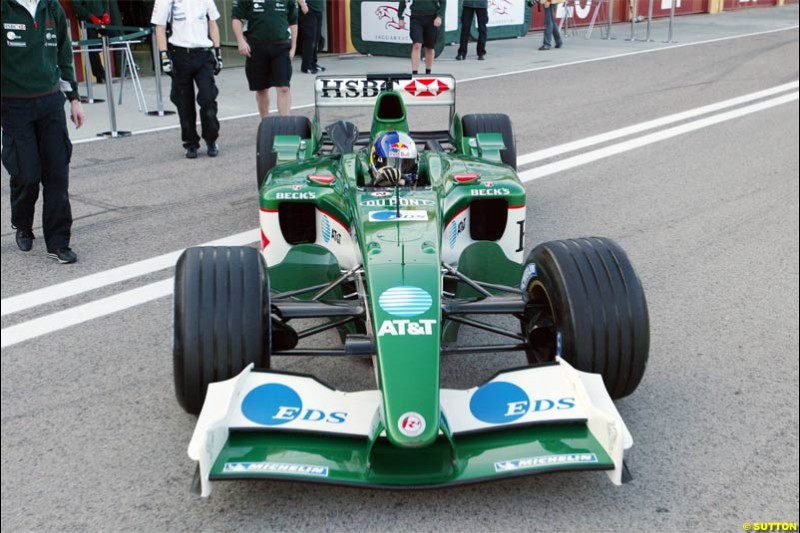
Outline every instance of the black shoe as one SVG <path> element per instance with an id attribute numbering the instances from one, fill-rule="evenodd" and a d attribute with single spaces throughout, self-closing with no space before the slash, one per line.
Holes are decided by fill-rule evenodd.
<path id="1" fill-rule="evenodd" d="M 317 74 L 318 72 L 319 71 L 315 68 L 312 68 L 308 69 L 301 69 L 301 72 L 307 74 Z"/>
<path id="2" fill-rule="evenodd" d="M 485 55 L 479 55 L 477 59 L 480 61 L 486 60 L 485 59 Z"/>
<path id="3" fill-rule="evenodd" d="M 219 145 L 215 142 L 211 143 L 209 143 L 207 149 L 207 155 L 210 157 L 217 157 L 219 154 Z"/>
<path id="4" fill-rule="evenodd" d="M 198 151 L 197 147 L 188 147 L 190 148 L 186 148 L 185 157 L 188 159 L 194 159 L 198 157 Z"/>
<path id="5" fill-rule="evenodd" d="M 558 49 L 562 47 L 563 45 L 563 43 L 559 43 L 555 45 L 555 48 Z"/>
<path id="6" fill-rule="evenodd" d="M 465 54 L 460 53 L 459 52 L 455 58 L 455 60 L 460 61 L 464 60 L 466 58 Z"/>
<path id="7" fill-rule="evenodd" d="M 32 231 L 30 230 L 17 229 L 15 237 L 17 245 L 21 251 L 25 252 L 29 252 L 32 248 L 33 241 L 35 237 Z"/>
<path id="8" fill-rule="evenodd" d="M 317 72 L 322 72 L 326 71 L 326 68 L 318 65 L 315 65 L 314 69 L 315 68 Z"/>
<path id="9" fill-rule="evenodd" d="M 65 248 L 61 248 L 54 251 L 48 251 L 47 255 L 51 258 L 56 259 L 59 263 L 64 264 L 68 264 L 77 262 L 78 258 L 76 253 L 66 246 Z"/>
<path id="10" fill-rule="evenodd" d="M 551 48 L 551 47 L 547 45 L 543 45 L 537 50 L 542 51 L 550 50 Z"/>
<path id="11" fill-rule="evenodd" d="M 98 84 L 105 84 L 105 78 L 97 78 L 95 83 Z"/>

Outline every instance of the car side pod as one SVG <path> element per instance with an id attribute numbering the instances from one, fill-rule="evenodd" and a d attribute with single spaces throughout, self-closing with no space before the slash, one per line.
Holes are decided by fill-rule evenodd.
<path id="1" fill-rule="evenodd" d="M 254 370 L 252 365 L 230 380 L 209 384 L 208 393 L 188 450 L 190 458 L 198 462 L 199 494 L 204 497 L 210 496 L 213 480 L 264 479 L 320 482 L 378 488 L 430 488 L 548 472 L 586 470 L 605 470 L 613 483 L 619 485 L 628 477 L 623 455 L 634 444 L 599 375 L 578 371 L 558 357 L 554 362 L 501 372 L 480 386 L 466 390 L 441 389 L 438 435 L 433 444 L 418 448 L 396 446 L 386 437 L 380 390 L 345 393 L 330 388 L 311 377 L 281 372 Z"/>

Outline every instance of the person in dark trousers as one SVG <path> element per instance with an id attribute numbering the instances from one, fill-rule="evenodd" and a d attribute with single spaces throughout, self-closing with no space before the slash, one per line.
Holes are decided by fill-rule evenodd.
<path id="1" fill-rule="evenodd" d="M 217 116 L 217 102 L 218 90 L 214 78 L 223 67 L 218 25 L 216 21 L 220 15 L 213 0 L 156 0 L 150 22 L 156 26 L 156 36 L 163 72 L 172 77 L 171 101 L 175 104 L 180 120 L 182 140 L 186 158 L 191 159 L 197 158 L 201 139 L 196 130 L 195 83 L 197 87 L 197 103 L 200 108 L 202 139 L 207 143 L 207 156 L 216 157 L 219 153 L 218 139 L 220 126 Z M 166 25 L 171 19 L 172 33 L 167 42 Z"/>
<path id="2" fill-rule="evenodd" d="M 72 148 L 68 133 L 64 108 L 65 96 L 70 100 L 70 118 L 78 128 L 84 123 L 85 117 L 79 98 L 74 70 L 69 26 L 63 10 L 57 0 L 1 0 L 0 11 L 4 34 L 2 42 L 2 162 L 10 177 L 11 223 L 16 232 L 16 243 L 22 252 L 30 252 L 35 238 L 33 233 L 34 211 L 41 185 L 43 192 L 43 232 L 48 256 L 62 263 L 75 263 L 78 256 L 70 248 L 72 217 L 68 192 L 69 170 Z"/>
<path id="3" fill-rule="evenodd" d="M 309 74 L 314 74 L 327 70 L 318 64 L 318 58 L 317 53 L 321 35 L 324 0 L 298 0 L 300 10 L 299 19 L 299 33 L 302 46 L 302 55 L 301 72 Z"/>
<path id="4" fill-rule="evenodd" d="M 435 55 L 435 47 L 439 30 L 443 21 L 445 10 L 445 0 L 412 0 L 410 19 L 410 36 L 413 44 L 411 53 L 412 73 L 417 74 L 419 69 L 421 50 L 425 46 L 425 55 L 426 73 L 431 74 Z M 399 22 L 400 29 L 405 29 L 404 13 L 406 8 L 407 0 L 400 0 L 398 10 Z"/>
<path id="5" fill-rule="evenodd" d="M 290 82 L 292 73 L 292 61 L 295 54 L 298 31 L 298 8 L 296 0 L 271 1 L 233 0 L 232 9 L 232 29 L 237 41 L 239 52 L 246 57 L 245 71 L 250 90 L 256 92 L 256 99 L 259 113 L 262 119 L 269 115 L 269 89 L 275 86 L 277 94 L 277 107 L 280 115 L 288 116 L 291 108 Z M 244 20 L 248 30 L 244 31 Z"/>
<path id="6" fill-rule="evenodd" d="M 547 0 L 541 2 L 544 12 L 544 25 L 543 44 L 539 48 L 540 51 L 550 50 L 553 37 L 555 40 L 555 48 L 562 48 L 563 42 L 556 19 L 556 14 L 558 6 L 564 0 Z"/>
<path id="7" fill-rule="evenodd" d="M 461 27 L 460 44 L 456 60 L 463 60 L 467 57 L 468 45 L 473 17 L 477 18 L 478 37 L 477 48 L 477 52 L 478 60 L 484 60 L 486 53 L 487 30 L 488 16 L 488 0 L 464 0 L 461 19 Z"/>
<path id="8" fill-rule="evenodd" d="M 72 6 L 77 16 L 84 22 L 99 25 L 109 25 L 112 23 L 111 16 L 111 9 L 110 0 L 72 0 Z M 92 72 L 95 78 L 97 83 L 105 83 L 106 74 L 101 58 L 101 52 L 90 52 L 89 55 Z M 98 39 L 101 34 L 99 30 L 95 28 L 87 27 L 87 39 Z"/>

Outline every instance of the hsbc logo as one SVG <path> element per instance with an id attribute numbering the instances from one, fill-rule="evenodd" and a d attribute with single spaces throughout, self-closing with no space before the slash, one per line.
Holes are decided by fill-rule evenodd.
<path id="1" fill-rule="evenodd" d="M 415 97 L 435 97 L 450 90 L 449 86 L 441 80 L 435 78 L 427 79 L 421 78 L 423 79 L 414 79 L 404 87 L 405 91 Z"/>
<path id="2" fill-rule="evenodd" d="M 331 79 L 327 78 L 320 80 L 322 85 L 320 91 L 322 98 L 371 98 L 376 97 L 379 93 L 387 90 L 385 81 L 361 79 Z"/>

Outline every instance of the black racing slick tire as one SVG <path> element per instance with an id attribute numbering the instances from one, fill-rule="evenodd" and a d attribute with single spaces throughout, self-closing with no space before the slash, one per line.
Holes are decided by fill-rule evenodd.
<path id="1" fill-rule="evenodd" d="M 520 286 L 527 304 L 522 320 L 522 332 L 530 344 L 527 354 L 529 363 L 534 364 L 552 360 L 557 354 L 577 369 L 586 372 L 601 374 L 608 393 L 614 399 L 629 395 L 637 388 L 644 374 L 649 352 L 649 319 L 644 290 L 625 252 L 615 242 L 604 238 L 593 237 L 548 242 L 535 247 L 527 258 Z"/>
<path id="2" fill-rule="evenodd" d="M 463 135 L 466 137 L 474 137 L 479 133 L 501 133 L 506 149 L 501 151 L 501 158 L 503 163 L 516 170 L 517 166 L 517 161 L 515 138 L 512 123 L 509 117 L 504 114 L 469 114 L 462 117 Z"/>
<path id="3" fill-rule="evenodd" d="M 307 139 L 311 137 L 311 123 L 306 117 L 294 116 L 265 117 L 260 123 L 257 135 L 257 182 L 259 191 L 268 173 L 277 163 L 277 155 L 273 149 L 275 137 L 279 135 L 298 135 L 302 139 Z"/>
<path id="4" fill-rule="evenodd" d="M 175 389 L 179 404 L 190 414 L 199 414 L 204 402 L 209 383 L 226 380 L 236 376 L 251 362 L 258 368 L 270 368 L 271 327 L 268 274 L 264 257 L 253 247 L 198 247 L 185 250 L 178 260 L 176 267 L 174 298 L 174 320 L 173 357 Z"/>

